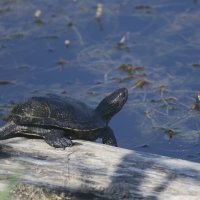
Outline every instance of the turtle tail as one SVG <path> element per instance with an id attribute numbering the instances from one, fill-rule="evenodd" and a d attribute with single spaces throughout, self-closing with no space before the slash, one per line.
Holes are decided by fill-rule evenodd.
<path id="1" fill-rule="evenodd" d="M 0 140 L 9 138 L 14 132 L 16 130 L 17 126 L 13 121 L 11 121 L 9 122 L 2 127 L 0 127 Z"/>

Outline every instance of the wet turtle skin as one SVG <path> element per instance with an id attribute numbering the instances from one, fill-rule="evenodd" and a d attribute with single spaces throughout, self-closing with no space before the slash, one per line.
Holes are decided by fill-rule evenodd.
<path id="1" fill-rule="evenodd" d="M 114 115 L 121 110 L 123 106 L 126 102 L 128 97 L 128 90 L 125 88 L 120 88 L 104 98 L 99 104 L 95 110 L 81 101 L 68 97 L 63 97 L 55 95 L 49 95 L 42 97 L 33 97 L 22 103 L 17 104 L 13 109 L 7 119 L 7 124 L 0 128 L 0 139 L 4 139 L 17 135 L 15 134 L 33 135 L 41 137 L 50 145 L 57 148 L 65 148 L 73 145 L 71 140 L 76 139 L 80 139 L 94 141 L 98 138 L 102 138 L 102 143 L 110 145 L 117 146 L 117 144 L 113 131 L 108 125 L 109 122 Z"/>

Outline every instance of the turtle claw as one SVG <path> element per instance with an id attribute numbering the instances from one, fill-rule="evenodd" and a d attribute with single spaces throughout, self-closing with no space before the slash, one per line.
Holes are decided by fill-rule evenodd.
<path id="1" fill-rule="evenodd" d="M 72 141 L 69 139 L 63 136 L 64 134 L 63 132 L 56 130 L 52 130 L 51 133 L 46 134 L 46 136 L 44 138 L 46 142 L 47 143 L 51 146 L 55 147 L 56 148 L 61 148 L 66 149 L 64 148 L 69 147 L 73 145 Z"/>
<path id="2" fill-rule="evenodd" d="M 54 140 L 48 139 L 45 140 L 48 144 L 56 148 L 61 148 L 66 149 L 64 148 L 69 147 L 73 145 L 72 141 L 68 139 L 63 137 L 64 138 L 54 138 Z"/>
<path id="3" fill-rule="evenodd" d="M 117 148 L 118 144 L 117 146 L 117 141 L 113 132 L 111 128 L 110 127 L 106 127 L 102 132 L 101 135 L 102 133 L 102 140 L 103 144 L 106 144 L 112 146 L 116 146 Z"/>
<path id="4" fill-rule="evenodd" d="M 61 138 L 59 139 L 58 144 L 61 144 L 60 146 L 58 145 L 59 147 L 56 148 L 59 148 L 60 147 L 62 148 L 65 149 L 66 147 L 71 147 L 73 145 L 72 141 L 70 139 L 67 139 L 67 138 Z M 61 147 L 62 146 L 62 147 Z"/>

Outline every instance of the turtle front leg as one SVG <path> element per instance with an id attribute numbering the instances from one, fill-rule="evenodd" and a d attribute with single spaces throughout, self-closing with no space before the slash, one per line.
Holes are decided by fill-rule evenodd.
<path id="1" fill-rule="evenodd" d="M 102 139 L 102 143 L 105 144 L 113 146 L 116 146 L 117 148 L 117 142 L 114 134 L 111 128 L 110 127 L 106 127 L 105 130 L 104 128 L 101 134 Z"/>
<path id="2" fill-rule="evenodd" d="M 0 127 L 0 140 L 7 139 L 7 138 L 11 137 L 11 136 L 16 134 L 17 126 L 13 121 L 11 121 L 9 122 L 2 127 Z"/>
<path id="3" fill-rule="evenodd" d="M 52 130 L 44 135 L 44 138 L 46 142 L 47 143 L 52 146 L 56 148 L 61 148 L 66 149 L 64 148 L 69 147 L 73 145 L 72 141 L 69 139 L 65 137 L 63 136 L 65 136 L 65 132 L 64 130 L 52 129 Z"/>

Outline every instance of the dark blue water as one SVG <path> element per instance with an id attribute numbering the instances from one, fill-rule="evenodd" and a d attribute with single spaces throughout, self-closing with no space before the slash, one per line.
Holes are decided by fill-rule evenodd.
<path id="1" fill-rule="evenodd" d="M 1 1 L 0 24 L 0 80 L 8 80 L 12 84 L 0 84 L 0 114 L 2 118 L 8 113 L 14 104 L 33 95 L 44 95 L 48 93 L 53 93 L 72 96 L 80 99 L 93 107 L 97 106 L 99 102 L 107 94 L 120 87 L 127 87 L 129 91 L 129 100 L 121 112 L 113 118 L 110 124 L 115 133 L 120 147 L 186 159 L 200 162 L 200 113 L 191 110 L 192 106 L 195 101 L 196 92 L 200 89 L 199 83 L 200 65 L 200 1 L 194 0 L 172 1 L 168 0 L 162 1 L 129 0 L 121 1 L 101 1 L 103 8 L 99 20 L 95 20 L 97 1 L 72 1 L 57 0 L 53 2 L 49 1 Z M 133 72 L 119 69 L 122 64 L 142 68 Z M 41 10 L 41 15 L 37 23 L 33 15 L 37 9 Z M 65 40 L 71 41 L 69 47 L 64 44 Z M 139 80 L 148 84 L 137 84 Z"/>

